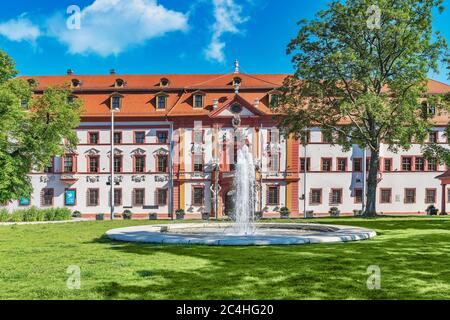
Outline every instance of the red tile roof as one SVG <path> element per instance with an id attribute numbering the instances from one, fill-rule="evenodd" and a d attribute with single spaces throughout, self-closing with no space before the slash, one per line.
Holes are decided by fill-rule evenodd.
<path id="1" fill-rule="evenodd" d="M 22 79 L 34 79 L 38 81 L 37 93 L 49 86 L 55 85 L 70 84 L 73 79 L 81 80 L 81 86 L 74 89 L 74 94 L 83 99 L 85 108 L 84 117 L 96 117 L 109 115 L 109 98 L 111 93 L 118 92 L 123 95 L 122 108 L 119 116 L 140 117 L 145 116 L 156 117 L 179 116 L 210 116 L 213 112 L 213 100 L 217 98 L 219 102 L 218 109 L 229 103 L 235 98 L 233 83 L 234 78 L 239 77 L 241 81 L 239 92 L 239 98 L 246 100 L 248 104 L 253 105 L 256 98 L 260 101 L 258 109 L 262 114 L 271 114 L 268 93 L 273 89 L 280 87 L 287 74 L 256 74 L 231 73 L 227 74 L 202 74 L 124 75 L 119 74 L 105 75 L 82 75 L 40 76 L 21 76 Z M 428 84 L 429 94 L 450 92 L 450 86 L 434 80 L 429 80 Z M 205 93 L 204 108 L 197 109 L 193 108 L 193 93 L 199 89 Z M 159 91 L 168 94 L 166 110 L 156 110 L 156 95 Z M 125 87 L 115 87 L 115 82 L 118 78 L 125 81 Z M 166 87 L 162 87 L 159 82 L 164 78 L 168 79 L 170 84 Z"/>

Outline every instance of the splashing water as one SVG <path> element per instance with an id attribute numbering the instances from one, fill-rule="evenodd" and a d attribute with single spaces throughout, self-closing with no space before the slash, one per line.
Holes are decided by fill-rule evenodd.
<path id="1" fill-rule="evenodd" d="M 235 222 L 234 233 L 241 235 L 253 234 L 255 230 L 253 223 L 254 219 L 255 203 L 256 199 L 255 186 L 256 177 L 255 176 L 255 167 L 252 155 L 247 144 L 238 150 L 236 168 L 234 180 L 234 187 L 235 191 L 234 196 L 234 212 Z"/>

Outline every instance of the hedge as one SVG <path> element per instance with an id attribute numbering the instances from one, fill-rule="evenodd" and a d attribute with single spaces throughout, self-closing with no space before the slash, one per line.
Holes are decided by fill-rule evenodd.
<path id="1" fill-rule="evenodd" d="M 71 210 L 66 208 L 57 208 L 39 209 L 35 207 L 31 207 L 27 209 L 20 209 L 13 211 L 10 215 L 6 209 L 0 209 L 0 222 L 22 222 L 45 221 L 55 221 L 70 220 L 72 215 Z"/>

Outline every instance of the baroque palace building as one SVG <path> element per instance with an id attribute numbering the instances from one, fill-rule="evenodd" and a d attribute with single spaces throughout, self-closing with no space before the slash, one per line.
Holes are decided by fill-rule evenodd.
<path id="1" fill-rule="evenodd" d="M 30 175 L 34 191 L 30 199 L 24 198 L 6 205 L 10 209 L 34 205 L 40 207 L 67 207 L 81 212 L 84 218 L 110 213 L 111 143 L 114 142 L 114 207 L 117 214 L 129 209 L 136 218 L 167 218 L 179 208 L 184 209 L 186 218 L 199 218 L 204 214 L 221 217 L 233 211 L 233 181 L 236 156 L 240 142 L 249 145 L 257 166 L 257 210 L 263 212 L 264 216 L 278 216 L 280 208 L 289 207 L 292 216 L 303 216 L 305 210 L 313 211 L 315 215 L 325 215 L 331 207 L 338 207 L 344 215 L 362 208 L 366 164 L 370 156 L 355 145 L 349 152 L 343 152 L 340 147 L 330 145 L 317 128 L 309 128 L 309 141 L 306 147 L 293 138 L 283 138 L 276 128 L 276 123 L 270 108 L 270 101 L 277 99 L 278 90 L 286 74 L 241 74 L 236 66 L 234 74 L 117 75 L 113 70 L 107 75 L 76 75 L 70 69 L 66 75 L 26 77 L 24 79 L 37 81 L 36 95 L 49 86 L 69 83 L 73 90 L 71 99 L 83 99 L 85 109 L 77 132 L 79 143 L 76 150 L 61 157 L 56 157 L 43 172 L 32 172 Z M 436 177 L 446 170 L 445 166 L 423 159 L 420 145 L 413 145 L 411 149 L 396 154 L 383 147 L 381 152 L 379 181 L 377 195 L 377 209 L 385 214 L 423 213 L 431 203 L 439 207 L 450 201 L 450 193 Z M 448 114 L 435 115 L 435 127 L 429 136 L 429 141 L 447 145 L 446 129 Z M 428 86 L 429 95 L 450 92 L 450 86 L 430 79 Z M 112 135 L 112 109 L 114 113 L 114 130 Z M 237 130 L 243 139 L 236 139 Z"/>

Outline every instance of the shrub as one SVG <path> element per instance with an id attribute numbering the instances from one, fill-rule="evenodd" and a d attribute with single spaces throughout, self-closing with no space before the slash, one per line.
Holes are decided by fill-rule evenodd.
<path id="1" fill-rule="evenodd" d="M 9 210 L 4 209 L 0 209 L 0 222 L 5 222 L 9 221 L 10 217 L 10 215 L 8 211 Z"/>
<path id="2" fill-rule="evenodd" d="M 176 213 L 176 218 L 179 219 L 183 219 L 185 214 L 185 213 L 184 209 L 177 209 L 175 213 Z"/>
<path id="3" fill-rule="evenodd" d="M 313 218 L 314 216 L 314 211 L 312 210 L 307 210 L 306 213 L 306 218 Z"/>
<path id="4" fill-rule="evenodd" d="M 340 214 L 340 210 L 336 207 L 331 207 L 329 211 L 330 215 L 333 217 L 338 217 Z"/>
<path id="5" fill-rule="evenodd" d="M 256 221 L 261 220 L 263 216 L 263 212 L 261 211 L 256 211 L 254 215 L 254 220 Z"/>
<path id="6" fill-rule="evenodd" d="M 210 216 L 210 213 L 206 212 L 202 212 L 202 220 L 209 220 Z"/>
<path id="7" fill-rule="evenodd" d="M 104 220 L 104 214 L 102 213 L 98 213 L 100 214 L 96 214 L 96 220 Z"/>
<path id="8" fill-rule="evenodd" d="M 157 220 L 157 213 L 149 213 L 149 220 Z"/>
<path id="9" fill-rule="evenodd" d="M 131 220 L 133 215 L 131 211 L 129 210 L 125 210 L 122 215 L 123 219 L 126 220 Z"/>
<path id="10" fill-rule="evenodd" d="M 56 208 L 55 211 L 54 221 L 70 220 L 72 215 L 72 213 L 70 209 L 66 208 Z"/>
<path id="11" fill-rule="evenodd" d="M 23 220 L 23 216 L 24 210 L 17 210 L 13 211 L 13 212 L 11 216 L 11 219 L 9 219 L 13 222 L 22 222 Z"/>
<path id="12" fill-rule="evenodd" d="M 77 210 L 73 212 L 72 215 L 73 218 L 81 218 L 81 212 Z"/>
<path id="13" fill-rule="evenodd" d="M 362 210 L 358 209 L 360 210 L 357 209 L 355 209 L 353 210 L 354 216 L 362 216 Z"/>
<path id="14" fill-rule="evenodd" d="M 285 207 L 282 207 L 280 210 L 280 217 L 283 218 L 289 218 L 290 212 L 289 208 Z"/>

